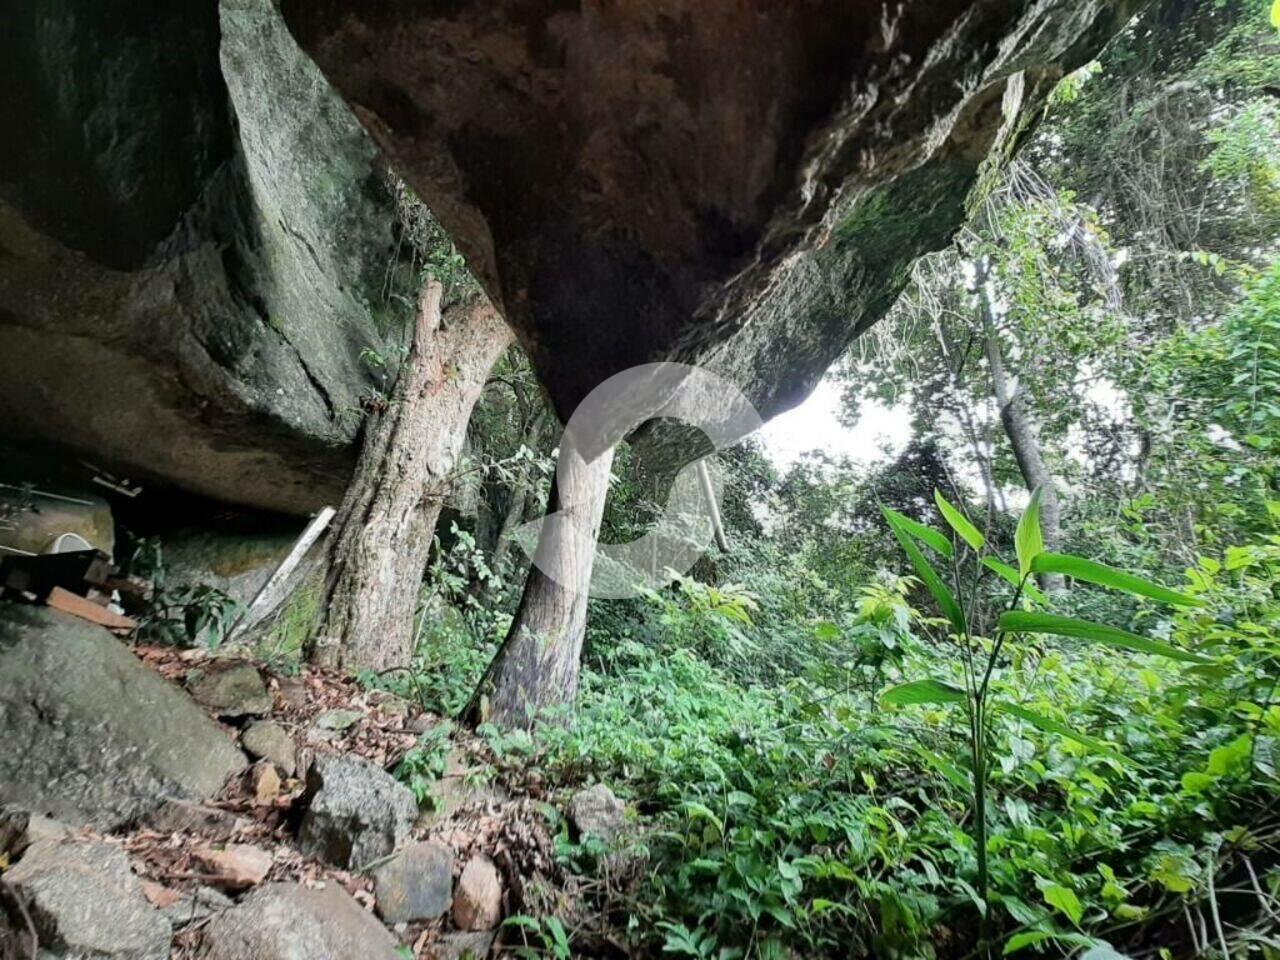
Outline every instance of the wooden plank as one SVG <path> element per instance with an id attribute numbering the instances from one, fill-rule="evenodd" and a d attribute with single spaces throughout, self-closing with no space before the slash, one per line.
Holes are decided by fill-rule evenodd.
<path id="1" fill-rule="evenodd" d="M 229 642 L 255 625 L 279 606 L 286 597 L 290 577 L 318 539 L 325 531 L 336 512 L 334 508 L 326 506 L 317 512 L 287 555 L 260 589 L 244 612 L 233 625 L 228 634 Z"/>
<path id="2" fill-rule="evenodd" d="M 117 614 L 112 611 L 61 587 L 55 586 L 50 592 L 45 603 L 50 607 L 101 625 L 114 631 L 131 631 L 137 628 L 137 622 L 131 618 Z"/>

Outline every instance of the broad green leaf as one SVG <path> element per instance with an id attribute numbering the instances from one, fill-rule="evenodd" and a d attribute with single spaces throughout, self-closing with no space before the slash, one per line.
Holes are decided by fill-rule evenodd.
<path id="1" fill-rule="evenodd" d="M 1027 506 L 1020 519 L 1015 532 L 1015 547 L 1021 577 L 1025 577 L 1030 572 L 1032 561 L 1044 548 L 1040 519 L 1041 488 L 1037 487 L 1033 492 Z"/>
<path id="2" fill-rule="evenodd" d="M 1180 781 L 1183 791 L 1188 794 L 1198 795 L 1212 786 L 1215 779 L 1209 774 L 1198 771 L 1189 771 L 1182 776 Z"/>
<path id="3" fill-rule="evenodd" d="M 1007 956 L 1022 949 L 1048 941 L 1088 947 L 1094 946 L 1098 941 L 1079 933 L 1073 933 L 1054 931 L 1032 930 L 1016 934 L 1010 937 L 1003 949 L 1003 954 Z"/>
<path id="4" fill-rule="evenodd" d="M 1059 735 L 1076 742 L 1097 752 L 1113 756 L 1121 756 L 1116 750 L 1103 741 L 1079 732 L 1056 720 L 1014 704 L 1001 702 L 997 705 L 1004 712 L 1028 723 L 1047 733 Z"/>
<path id="5" fill-rule="evenodd" d="M 900 525 L 900 521 L 886 508 L 885 512 L 891 529 L 907 554 L 913 566 L 942 611 L 958 634 L 966 633 L 964 615 L 959 605 L 940 577 L 934 570 L 910 536 Z"/>
<path id="6" fill-rule="evenodd" d="M 814 637 L 820 641 L 829 642 L 840 639 L 841 631 L 837 625 L 829 621 L 821 621 L 814 625 Z"/>
<path id="7" fill-rule="evenodd" d="M 985 538 L 969 520 L 941 494 L 940 490 L 934 489 L 934 500 L 943 517 L 961 538 L 966 543 L 975 551 L 980 551 L 985 543 Z"/>
<path id="8" fill-rule="evenodd" d="M 1041 887 L 1042 896 L 1046 903 L 1062 912 L 1078 927 L 1083 917 L 1083 907 L 1074 891 L 1063 885 L 1055 883 L 1044 883 Z"/>
<path id="9" fill-rule="evenodd" d="M 946 536 L 939 532 L 887 507 L 882 506 L 882 510 L 891 526 L 895 526 L 929 546 L 937 552 L 948 558 L 953 555 L 952 544 Z"/>
<path id="10" fill-rule="evenodd" d="M 1270 22 L 1273 28 L 1280 30 L 1280 0 L 1273 0 L 1270 12 Z"/>
<path id="11" fill-rule="evenodd" d="M 1038 573 L 1057 573 L 1087 582 L 1124 591 L 1128 593 L 1143 596 L 1166 603 L 1196 606 L 1201 605 L 1201 601 L 1150 582 L 1139 577 L 1106 565 L 1075 556 L 1045 552 L 1038 555 L 1032 562 L 1032 571 Z"/>
<path id="12" fill-rule="evenodd" d="M 887 689 L 881 696 L 881 705 L 951 704 L 964 701 L 967 695 L 964 690 L 941 681 L 930 678 L 906 683 Z"/>
<path id="13" fill-rule="evenodd" d="M 1048 598 L 1031 582 L 1022 583 L 1022 579 L 1014 568 L 1002 562 L 991 557 L 982 557 L 982 564 L 1015 587 L 1022 584 L 1023 592 L 1028 596 L 1040 603 L 1046 603 Z"/>
<path id="14" fill-rule="evenodd" d="M 1206 663 L 1205 658 L 1158 641 L 1118 628 L 1054 614 L 1016 610 L 1003 613 L 998 620 L 998 629 L 1005 632 L 1048 634 L 1087 640 L 1130 651 L 1161 656 L 1190 663 Z"/>

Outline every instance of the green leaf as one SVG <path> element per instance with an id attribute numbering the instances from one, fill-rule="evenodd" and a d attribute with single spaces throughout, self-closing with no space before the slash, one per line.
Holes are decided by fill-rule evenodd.
<path id="1" fill-rule="evenodd" d="M 1062 736 L 1089 748 L 1097 752 L 1113 756 L 1122 756 L 1115 749 L 1105 742 L 1077 731 L 1056 720 L 1014 704 L 999 702 L 998 707 L 1004 712 L 1028 723 L 1045 732 Z"/>
<path id="2" fill-rule="evenodd" d="M 1212 786 L 1215 778 L 1206 773 L 1197 771 L 1189 771 L 1183 775 L 1180 782 L 1183 792 L 1193 795 L 1200 794 Z"/>
<path id="3" fill-rule="evenodd" d="M 961 538 L 966 543 L 975 551 L 980 551 L 985 543 L 985 538 L 969 520 L 941 494 L 940 490 L 934 489 L 934 500 L 943 517 Z"/>
<path id="4" fill-rule="evenodd" d="M 1098 941 L 1079 933 L 1061 932 L 1054 930 L 1032 930 L 1016 934 L 1010 937 L 1003 949 L 1003 954 L 1007 956 L 1026 947 L 1036 945 L 1050 940 L 1055 942 L 1088 947 L 1094 946 Z"/>
<path id="5" fill-rule="evenodd" d="M 1046 903 L 1062 912 L 1078 927 L 1083 917 L 1083 908 L 1075 892 L 1068 887 L 1055 883 L 1042 883 L 1041 888 L 1042 896 Z"/>
<path id="6" fill-rule="evenodd" d="M 1057 573 L 1087 582 L 1124 591 L 1128 593 L 1143 596 L 1166 603 L 1196 606 L 1201 605 L 1201 601 L 1150 582 L 1139 577 L 1106 565 L 1075 556 L 1044 552 L 1035 557 L 1032 563 L 1032 571 L 1038 573 Z"/>
<path id="7" fill-rule="evenodd" d="M 967 696 L 964 690 L 941 681 L 930 678 L 906 683 L 887 689 L 881 696 L 881 705 L 948 704 L 964 701 Z"/>
<path id="8" fill-rule="evenodd" d="M 1016 610 L 1003 613 L 998 620 L 998 629 L 1005 632 L 1047 634 L 1083 639 L 1130 651 L 1155 655 L 1191 663 L 1208 663 L 1206 659 L 1198 655 L 1122 629 L 1054 614 Z"/>
<path id="9" fill-rule="evenodd" d="M 1002 562 L 991 557 L 982 557 L 982 564 L 1015 587 L 1022 585 L 1022 579 L 1014 568 Z M 1027 582 L 1023 586 L 1023 592 L 1038 602 L 1046 603 L 1047 599 L 1043 593 L 1031 583 Z"/>
<path id="10" fill-rule="evenodd" d="M 1030 500 L 1018 523 L 1015 534 L 1015 547 L 1019 565 L 1020 576 L 1025 577 L 1031 570 L 1031 564 L 1034 559 L 1044 548 L 1040 519 L 1041 488 L 1037 487 L 1032 493 Z"/>
<path id="11" fill-rule="evenodd" d="M 934 570 L 910 536 L 900 525 L 900 515 L 896 515 L 893 511 L 884 508 L 891 529 L 907 554 L 913 566 L 944 614 L 951 623 L 957 634 L 966 634 L 966 629 L 963 611 L 940 577 Z"/>
<path id="12" fill-rule="evenodd" d="M 929 546 L 937 552 L 948 558 L 953 555 L 952 545 L 948 538 L 941 533 L 887 507 L 882 507 L 882 511 L 892 527 L 897 527 Z"/>

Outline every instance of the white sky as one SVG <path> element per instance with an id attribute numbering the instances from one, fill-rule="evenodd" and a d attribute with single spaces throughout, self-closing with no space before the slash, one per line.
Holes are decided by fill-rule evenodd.
<path id="1" fill-rule="evenodd" d="M 786 471 L 803 453 L 817 449 L 832 455 L 845 455 L 866 466 L 886 459 L 883 447 L 887 444 L 892 447 L 891 457 L 900 451 L 910 439 L 910 419 L 905 409 L 892 409 L 870 401 L 863 405 L 857 426 L 852 429 L 842 426 L 838 419 L 841 387 L 825 378 L 803 404 L 769 421 L 757 434 L 767 455 L 781 471 Z"/>

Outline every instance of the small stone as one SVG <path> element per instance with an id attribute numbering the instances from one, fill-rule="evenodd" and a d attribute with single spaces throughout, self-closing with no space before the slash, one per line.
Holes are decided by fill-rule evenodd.
<path id="1" fill-rule="evenodd" d="M 502 918 L 502 885 L 496 867 L 487 857 L 477 856 L 468 862 L 459 879 L 454 896 L 453 917 L 455 925 L 462 931 L 477 931 L 490 930 L 497 927 Z"/>
<path id="2" fill-rule="evenodd" d="M 569 805 L 569 817 L 580 836 L 594 836 L 607 842 L 614 840 L 622 829 L 625 813 L 625 806 L 604 783 L 598 783 L 575 794 Z"/>
<path id="3" fill-rule="evenodd" d="M 452 895 L 454 856 L 451 848 L 436 842 L 411 844 L 373 871 L 377 911 L 388 924 L 435 919 L 448 911 Z"/>
<path id="4" fill-rule="evenodd" d="M 254 721 L 242 734 L 241 745 L 252 758 L 268 760 L 282 771 L 285 776 L 292 776 L 296 770 L 296 749 L 293 741 L 283 726 L 272 720 Z"/>
<path id="5" fill-rule="evenodd" d="M 229 660 L 215 660 L 197 674 L 188 679 L 188 689 L 194 699 L 219 717 L 230 718 L 270 713 L 273 703 L 257 669 L 249 662 Z"/>
<path id="6" fill-rule="evenodd" d="M 308 807 L 301 824 L 297 844 L 301 852 L 338 866 L 358 869 L 393 852 L 408 835 L 417 814 L 417 804 L 411 791 L 381 768 L 359 756 L 323 754 L 316 757 L 305 777 Z"/>
<path id="7" fill-rule="evenodd" d="M 426 945 L 425 960 L 485 960 L 490 954 L 496 935 L 493 931 L 472 931 L 446 934 Z"/>
<path id="8" fill-rule="evenodd" d="M 337 708 L 326 711 L 317 716 L 314 722 L 314 726 L 321 730 L 336 732 L 345 731 L 361 720 L 365 714 L 356 710 Z"/>
<path id="9" fill-rule="evenodd" d="M 29 901 L 41 945 L 56 949 L 56 956 L 106 958 L 113 960 L 164 960 L 169 956 L 170 924 L 148 901 L 140 883 L 131 871 L 125 854 L 118 847 L 102 842 L 68 842 L 47 839 L 32 843 L 20 861 L 5 873 L 4 881 Z"/>
<path id="10" fill-rule="evenodd" d="M 220 913 L 202 931 L 199 956 L 204 960 L 396 960 L 400 957 L 394 936 L 338 885 L 331 882 L 317 890 L 295 884 L 271 883 L 258 888 L 234 908 Z"/>
<path id="11" fill-rule="evenodd" d="M 280 792 L 282 783 L 274 765 L 268 762 L 260 762 L 250 769 L 250 781 L 257 805 L 268 805 L 274 802 Z"/>
<path id="12" fill-rule="evenodd" d="M 216 842 L 223 842 L 229 839 L 241 825 L 241 820 L 227 810 L 171 798 L 165 800 L 154 810 L 147 815 L 144 822 L 151 829 L 164 833 L 182 832 L 195 834 Z"/>
<path id="13" fill-rule="evenodd" d="M 272 854 L 256 846 L 245 844 L 229 844 L 222 848 L 198 847 L 192 851 L 193 857 L 217 874 L 209 879 L 210 883 L 233 890 L 242 889 L 257 885 L 265 879 L 273 864 Z"/>

